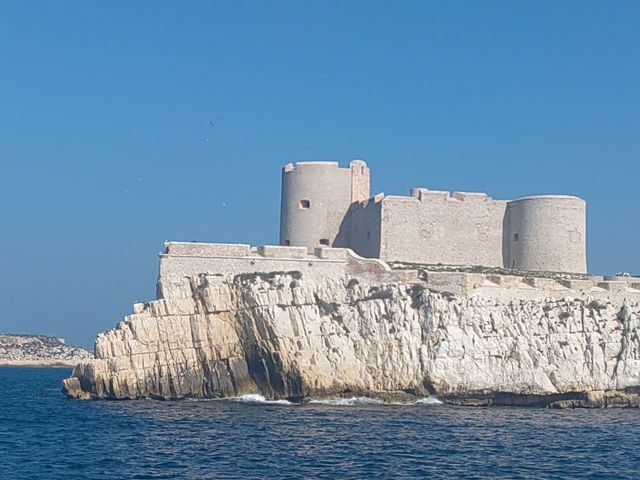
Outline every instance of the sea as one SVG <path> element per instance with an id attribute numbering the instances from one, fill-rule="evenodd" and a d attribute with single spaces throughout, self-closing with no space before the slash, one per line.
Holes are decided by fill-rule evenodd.
<path id="1" fill-rule="evenodd" d="M 61 380 L 71 374 L 69 369 L 1 367 L 0 372 L 0 479 L 421 479 L 425 478 L 506 479 L 600 479 L 640 478 L 640 410 L 554 410 L 535 408 L 471 408 L 446 406 L 429 397 L 417 403 L 388 405 L 364 397 L 300 404 L 268 401 L 257 394 L 228 400 L 135 401 L 67 401 L 60 391 Z"/>

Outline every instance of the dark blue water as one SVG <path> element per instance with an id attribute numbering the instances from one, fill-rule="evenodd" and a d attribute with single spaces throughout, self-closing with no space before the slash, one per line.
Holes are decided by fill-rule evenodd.
<path id="1" fill-rule="evenodd" d="M 275 478 L 589 478 L 640 478 L 640 410 L 583 410 L 565 411 L 513 408 L 463 408 L 438 405 L 402 406 L 367 405 L 347 406 L 313 405 L 280 405 L 218 401 L 161 401 L 86 402 L 65 400 L 59 391 L 60 381 L 70 373 L 65 369 L 0 368 L 0 479 L 162 478 L 169 479 L 233 478 L 246 479 Z"/>

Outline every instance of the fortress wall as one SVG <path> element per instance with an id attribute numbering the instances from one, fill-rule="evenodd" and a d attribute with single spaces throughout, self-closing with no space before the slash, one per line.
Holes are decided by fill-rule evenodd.
<path id="1" fill-rule="evenodd" d="M 173 255 L 211 256 L 245 256 L 250 254 L 250 246 L 246 244 L 220 244 L 210 243 L 188 242 L 168 242 L 164 244 L 163 253 Z"/>
<path id="2" fill-rule="evenodd" d="M 201 274 L 227 276 L 256 273 L 291 272 L 295 271 L 311 277 L 320 279 L 328 277 L 337 279 L 342 278 L 345 274 L 347 264 L 346 260 L 321 259 L 314 256 L 307 258 L 292 258 L 264 257 L 258 254 L 252 254 L 248 256 L 225 256 L 196 256 L 160 255 L 160 270 L 158 279 L 157 298 L 177 298 L 188 297 L 191 293 L 189 278 L 197 276 Z"/>
<path id="3" fill-rule="evenodd" d="M 400 261 L 429 264 L 503 266 L 503 222 L 507 202 L 493 199 L 484 194 L 456 192 L 452 195 L 447 192 L 431 191 L 424 189 L 412 189 L 412 197 L 388 196 L 382 200 L 381 215 L 381 237 L 380 258 L 386 261 Z"/>
<path id="4" fill-rule="evenodd" d="M 283 247 L 305 247 L 309 249 L 322 245 L 352 249 L 364 257 L 395 261 L 430 264 L 493 266 L 535 271 L 563 271 L 579 273 L 586 272 L 585 202 L 577 197 L 563 196 L 529 197 L 512 201 L 497 201 L 482 193 L 431 191 L 425 188 L 413 188 L 409 197 L 379 195 L 370 200 L 370 171 L 365 162 L 354 159 L 347 168 L 341 168 L 337 162 L 301 162 L 283 167 L 280 242 Z M 289 250 L 289 257 L 304 256 L 303 250 Z M 199 247 L 175 246 L 177 253 Z M 265 256 L 271 256 L 268 250 L 260 252 Z"/>
<path id="5" fill-rule="evenodd" d="M 431 290 L 456 294 L 472 298 L 475 294 L 507 300 L 529 299 L 533 300 L 560 299 L 569 297 L 592 298 L 599 302 L 633 300 L 640 301 L 640 278 L 630 276 L 569 278 L 548 278 L 487 273 L 432 271 L 425 271 L 419 276 L 416 270 L 393 270 L 382 260 L 361 258 L 349 249 L 323 247 L 315 249 L 313 253 L 306 253 L 306 248 L 286 248 L 274 246 L 264 246 L 251 250 L 245 245 L 167 243 L 161 256 L 157 298 L 179 303 L 193 295 L 190 278 L 203 274 L 230 278 L 241 274 L 263 273 L 272 278 L 280 272 L 300 272 L 304 277 L 320 283 L 328 281 L 340 282 L 361 279 L 381 283 L 421 283 Z"/>
<path id="6" fill-rule="evenodd" d="M 635 284 L 631 281 L 601 281 L 600 277 L 590 277 L 586 279 L 560 279 L 477 273 L 457 272 L 440 272 L 426 271 L 422 276 L 428 289 L 440 292 L 446 292 L 469 297 L 476 295 L 495 298 L 505 301 L 520 300 L 534 300 L 544 302 L 550 299 L 557 300 L 569 298 L 579 298 L 596 300 L 597 304 L 602 304 L 608 301 L 622 303 L 626 300 L 631 301 L 640 301 L 640 285 Z"/>
<path id="7" fill-rule="evenodd" d="M 348 250 L 344 248 L 320 247 L 316 247 L 314 250 L 314 255 L 319 258 L 324 259 L 329 259 L 346 261 L 348 256 Z"/>
<path id="8" fill-rule="evenodd" d="M 260 256 L 270 258 L 284 258 L 289 259 L 306 258 L 308 255 L 308 251 L 307 247 L 298 247 L 276 246 L 257 246 L 257 252 Z"/>
<path id="9" fill-rule="evenodd" d="M 365 259 L 358 256 L 348 249 L 321 247 L 316 248 L 313 253 L 307 253 L 307 247 L 258 246 L 254 251 L 246 245 L 166 243 L 164 253 L 160 254 L 160 268 L 157 286 L 157 298 L 185 298 L 192 295 L 189 278 L 204 274 L 215 276 L 231 276 L 255 273 L 299 272 L 320 282 L 329 279 L 338 281 L 348 275 L 371 276 L 382 281 L 406 281 L 413 278 L 418 279 L 415 271 L 393 271 L 382 261 L 375 259 Z M 192 246 L 187 250 L 184 245 Z M 247 247 L 243 250 L 236 247 Z"/>
<path id="10" fill-rule="evenodd" d="M 320 245 L 321 238 L 329 241 L 329 247 L 333 245 L 352 200 L 352 168 L 341 168 L 337 162 L 300 162 L 295 165 L 289 164 L 283 168 L 280 228 L 279 244 L 284 245 L 314 247 Z M 360 172 L 357 185 L 359 196 L 364 190 L 365 177 L 368 185 L 368 168 L 366 172 Z M 303 200 L 309 202 L 308 209 L 300 204 Z M 353 168 L 363 165 L 357 164 Z"/>
<path id="11" fill-rule="evenodd" d="M 508 267 L 529 270 L 561 272 L 586 273 L 586 202 L 578 197 L 564 196 L 535 196 L 512 201 L 508 203 L 506 219 L 505 260 Z"/>
<path id="12" fill-rule="evenodd" d="M 350 231 L 350 236 L 349 247 L 360 256 L 368 258 L 379 258 L 380 254 L 381 230 L 381 219 L 382 199 L 385 194 L 380 194 L 363 202 L 354 203 L 351 207 L 348 213 L 348 223 Z"/>

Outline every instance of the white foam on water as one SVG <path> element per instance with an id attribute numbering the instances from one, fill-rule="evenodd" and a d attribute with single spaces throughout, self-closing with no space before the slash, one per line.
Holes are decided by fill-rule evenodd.
<path id="1" fill-rule="evenodd" d="M 407 406 L 418 405 L 441 405 L 443 402 L 434 397 L 427 397 L 421 398 L 413 402 L 385 402 L 377 398 L 365 397 L 353 397 L 349 398 L 313 399 L 306 402 L 309 404 L 336 406 L 352 406 L 375 405 Z M 276 405 L 296 405 L 296 403 L 284 399 L 278 400 L 274 400 L 266 399 L 262 394 L 246 394 L 238 397 L 231 397 L 200 399 L 191 398 L 187 400 L 198 401 L 214 401 Z"/>
<path id="2" fill-rule="evenodd" d="M 317 404 L 335 406 L 347 406 L 370 405 L 384 405 L 401 406 L 424 405 L 441 405 L 443 402 L 434 397 L 425 397 L 412 402 L 385 402 L 379 399 L 367 397 L 352 397 L 350 398 L 318 399 L 310 400 L 308 404 Z"/>
<path id="3" fill-rule="evenodd" d="M 266 399 L 263 395 L 257 394 L 246 394 L 241 396 L 235 397 L 204 398 L 190 398 L 186 400 L 200 402 L 204 401 L 223 402 L 249 403 L 264 404 L 287 405 L 296 405 L 288 400 L 272 400 Z"/>
<path id="4" fill-rule="evenodd" d="M 412 404 L 419 405 L 439 405 L 443 404 L 443 402 L 434 397 L 426 397 L 419 399 Z"/>
<path id="5" fill-rule="evenodd" d="M 293 403 L 287 400 L 268 400 L 263 396 L 259 394 L 247 394 L 237 397 L 229 397 L 225 400 L 244 403 L 257 403 L 268 404 L 289 405 L 293 405 Z"/>
<path id="6" fill-rule="evenodd" d="M 336 406 L 345 406 L 368 405 L 380 405 L 384 403 L 382 400 L 366 397 L 352 397 L 350 398 L 322 399 L 311 400 L 307 403 L 314 404 L 318 404 Z"/>

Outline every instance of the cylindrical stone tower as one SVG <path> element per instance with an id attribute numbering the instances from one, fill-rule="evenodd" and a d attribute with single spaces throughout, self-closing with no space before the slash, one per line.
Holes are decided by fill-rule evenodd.
<path id="1" fill-rule="evenodd" d="M 587 273 L 586 252 L 586 202 L 579 197 L 558 195 L 546 195 L 527 197 L 508 202 L 505 226 L 505 267 L 526 270 L 558 272 Z"/>
<path id="2" fill-rule="evenodd" d="M 352 202 L 368 199 L 370 195 L 370 172 L 365 162 L 360 160 L 353 160 L 348 168 L 341 168 L 337 162 L 299 162 L 294 165 L 290 163 L 283 168 L 282 181 L 280 231 L 280 244 L 284 245 L 313 247 L 318 246 L 333 246 L 337 238 L 339 246 L 347 246 L 350 234 L 347 213 Z"/>

